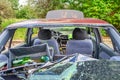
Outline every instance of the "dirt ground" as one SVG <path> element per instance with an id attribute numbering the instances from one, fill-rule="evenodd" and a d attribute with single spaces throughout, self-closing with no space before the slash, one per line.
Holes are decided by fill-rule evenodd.
<path id="1" fill-rule="evenodd" d="M 113 49 L 113 47 L 111 39 L 108 37 L 102 37 L 103 39 L 103 43 L 104 43 L 108 46 Z"/>

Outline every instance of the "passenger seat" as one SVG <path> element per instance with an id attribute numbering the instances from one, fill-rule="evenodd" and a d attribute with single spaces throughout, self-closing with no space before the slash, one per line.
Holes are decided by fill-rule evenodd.
<path id="1" fill-rule="evenodd" d="M 93 50 L 93 44 L 91 39 L 89 39 L 87 33 L 85 29 L 75 28 L 73 31 L 73 40 L 68 41 L 67 43 L 66 50 L 66 54 L 68 55 L 78 53 L 85 55 L 92 56 Z"/>

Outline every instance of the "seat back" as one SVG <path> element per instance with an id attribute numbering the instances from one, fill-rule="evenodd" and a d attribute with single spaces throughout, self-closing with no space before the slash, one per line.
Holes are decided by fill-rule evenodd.
<path id="1" fill-rule="evenodd" d="M 54 54 L 60 54 L 59 47 L 59 46 L 56 40 L 55 39 L 43 40 L 39 39 L 35 39 L 33 45 L 39 45 L 37 44 L 47 43 L 49 47 L 55 48 L 54 49 Z"/>
<path id="2" fill-rule="evenodd" d="M 54 54 L 60 54 L 59 50 L 59 46 L 56 40 L 52 38 L 52 35 L 50 30 L 48 29 L 43 29 L 39 31 L 38 34 L 38 38 L 40 39 L 35 39 L 33 43 L 33 45 L 37 45 L 43 43 L 47 43 L 50 48 L 51 46 L 54 50 Z"/>
<path id="3" fill-rule="evenodd" d="M 91 40 L 87 39 L 85 40 L 72 40 L 68 41 L 66 49 L 66 53 L 67 55 L 77 53 L 89 55 L 91 55 L 93 51 L 93 45 Z"/>
<path id="4" fill-rule="evenodd" d="M 85 29 L 75 28 L 73 31 L 73 40 L 68 41 L 66 49 L 66 54 L 72 54 L 77 53 L 91 55 L 93 51 L 93 45 L 91 40 L 89 38 L 88 40 L 88 35 Z"/>

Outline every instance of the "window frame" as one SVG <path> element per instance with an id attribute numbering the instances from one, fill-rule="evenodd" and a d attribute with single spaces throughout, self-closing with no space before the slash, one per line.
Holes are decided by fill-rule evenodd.
<path id="1" fill-rule="evenodd" d="M 99 27 L 98 31 L 99 30 L 100 37 L 101 39 L 100 43 L 102 43 L 113 50 L 115 50 L 115 48 L 112 37 L 109 30 L 109 27 L 104 27 L 106 28 L 102 27 L 101 27 L 106 33 L 109 37 L 111 41 L 112 47 L 112 48 L 108 45 L 105 43 L 104 44 L 103 38 Z"/>
<path id="2" fill-rule="evenodd" d="M 8 47 L 9 45 L 8 49 L 13 47 L 10 45 L 12 45 L 15 34 L 18 29 L 20 29 L 22 28 L 19 28 L 15 29 L 11 29 L 15 31 L 14 32 L 13 35 L 7 40 L 11 40 L 9 42 L 9 44 Z M 24 41 L 23 39 L 24 43 L 28 44 L 27 43 L 26 40 L 28 40 L 27 31 L 29 30 L 26 28 L 25 36 L 24 37 Z M 15 47 L 17 46 L 12 46 Z M 21 42 L 21 44 L 22 44 L 22 43 Z M 20 44 L 19 43 L 19 45 L 20 45 Z"/>

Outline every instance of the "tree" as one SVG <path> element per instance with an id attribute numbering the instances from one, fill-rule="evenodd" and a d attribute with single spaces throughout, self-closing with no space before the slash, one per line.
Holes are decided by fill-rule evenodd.
<path id="1" fill-rule="evenodd" d="M 15 10 L 17 10 L 19 5 L 19 0 L 9 0 L 11 3 L 12 8 Z"/>
<path id="2" fill-rule="evenodd" d="M 14 12 L 11 6 L 11 3 L 7 0 L 0 0 L 0 16 L 3 18 L 9 18 L 14 16 Z"/>
<path id="3" fill-rule="evenodd" d="M 120 30 L 120 9 L 119 11 L 120 5 L 119 7 L 120 1 L 118 0 L 28 0 L 28 5 L 23 7 L 17 11 L 17 18 L 37 18 L 35 17 L 40 18 L 45 18 L 46 15 L 48 11 L 52 10 L 65 9 L 70 9 L 79 10 L 83 12 L 85 16 L 85 17 L 89 17 L 102 19 L 107 21 L 112 24 L 117 28 Z M 15 2 L 16 0 L 15 1 L 13 0 L 9 0 Z"/>
<path id="4" fill-rule="evenodd" d="M 2 29 L 1 23 L 2 25 L 2 18 L 0 16 L 0 33 Z"/>
<path id="5" fill-rule="evenodd" d="M 51 10 L 62 9 L 62 5 L 61 2 L 60 4 L 61 0 L 28 0 L 29 4 L 32 5 L 33 9 L 34 7 L 34 12 L 36 12 L 36 15 L 40 18 L 44 18 L 46 16 L 47 12 Z"/>
<path id="6" fill-rule="evenodd" d="M 27 18 L 25 19 L 37 18 L 35 13 L 33 9 L 34 8 L 32 8 L 28 5 L 21 7 L 20 9 L 16 11 L 16 18 Z"/>
<path id="7" fill-rule="evenodd" d="M 120 1 L 118 0 L 78 0 L 80 1 L 76 0 L 61 0 L 63 4 L 64 4 L 68 7 L 65 8 L 70 9 L 79 10 L 83 12 L 85 16 L 85 17 L 89 17 L 102 19 L 107 21 L 112 24 L 119 30 L 120 30 L 120 22 L 119 24 L 120 20 L 120 5 L 119 7 Z"/>

